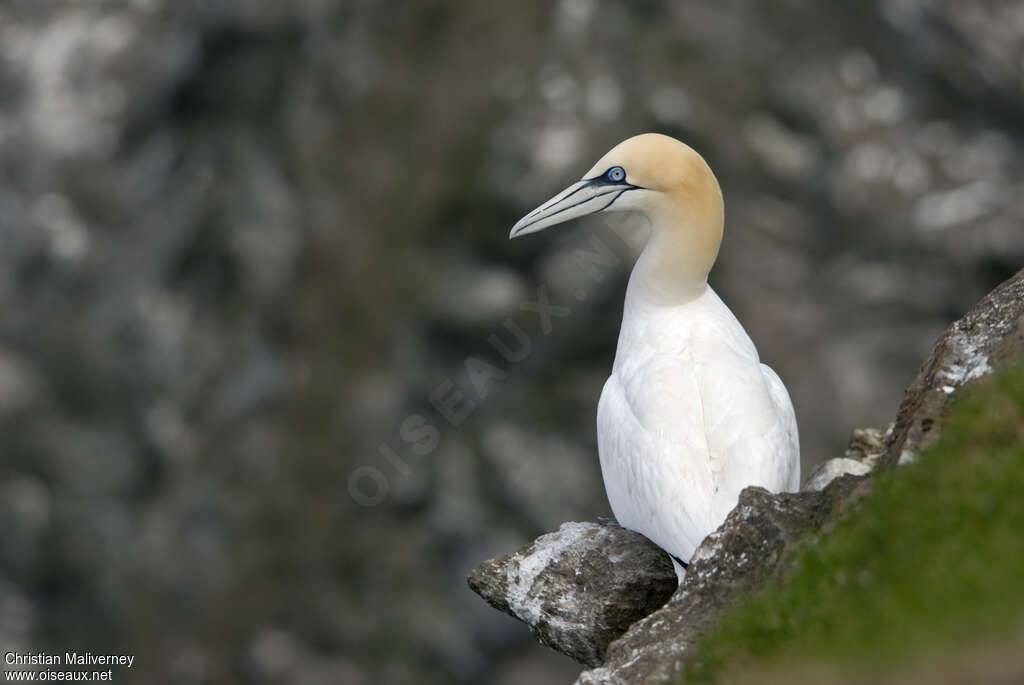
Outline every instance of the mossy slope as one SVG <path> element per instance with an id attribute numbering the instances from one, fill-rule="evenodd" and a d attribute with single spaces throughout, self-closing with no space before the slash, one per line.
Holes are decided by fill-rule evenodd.
<path id="1" fill-rule="evenodd" d="M 755 672 L 806 672 L 808 665 L 849 675 L 875 673 L 947 656 L 968 646 L 1009 639 L 1024 632 L 1024 366 L 989 381 L 959 400 L 944 423 L 941 441 L 912 465 L 875 475 L 873 495 L 800 552 L 792 571 L 783 583 L 765 588 L 729 615 L 703 641 L 700 657 L 689 665 L 688 682 L 733 682 Z"/>

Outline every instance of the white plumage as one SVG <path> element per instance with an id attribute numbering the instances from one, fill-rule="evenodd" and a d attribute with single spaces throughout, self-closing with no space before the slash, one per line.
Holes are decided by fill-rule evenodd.
<path id="1" fill-rule="evenodd" d="M 742 488 L 757 484 L 775 492 L 798 488 L 799 472 L 797 427 L 789 396 L 777 375 L 759 360 L 756 350 L 741 325 L 709 286 L 688 303 L 668 307 L 652 305 L 632 282 L 628 290 L 613 372 L 604 387 L 598 407 L 597 428 L 601 467 L 608 497 L 616 518 L 623 526 L 640 532 L 685 563 L 706 535 L 718 527 L 736 503 Z"/>
<path id="2" fill-rule="evenodd" d="M 795 491 L 799 484 L 799 450 L 796 419 L 786 387 L 772 369 L 760 362 L 756 348 L 734 315 L 707 283 L 707 274 L 715 260 L 722 235 L 723 207 L 718 183 L 702 158 L 688 146 L 665 136 L 647 134 L 627 140 L 611 151 L 581 180 L 526 216 L 512 230 L 513 237 L 596 211 L 635 210 L 651 219 L 652 234 L 631 275 L 612 373 L 604 386 L 597 412 L 597 431 L 601 466 L 607 494 L 615 516 L 622 526 L 641 532 L 681 562 L 687 562 L 701 541 L 723 521 L 745 486 L 758 485 L 773 491 Z"/>

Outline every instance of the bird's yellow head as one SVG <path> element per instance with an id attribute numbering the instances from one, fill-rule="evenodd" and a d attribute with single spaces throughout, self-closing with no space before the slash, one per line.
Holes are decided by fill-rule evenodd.
<path id="1" fill-rule="evenodd" d="M 585 215 L 606 211 L 639 211 L 651 220 L 654 240 L 674 249 L 690 268 L 706 276 L 717 255 L 722 236 L 724 208 L 720 187 L 711 169 L 700 155 L 689 146 L 675 139 L 661 134 L 647 133 L 623 141 L 602 157 L 581 179 L 524 217 L 511 229 L 510 238 L 528 234 Z"/>

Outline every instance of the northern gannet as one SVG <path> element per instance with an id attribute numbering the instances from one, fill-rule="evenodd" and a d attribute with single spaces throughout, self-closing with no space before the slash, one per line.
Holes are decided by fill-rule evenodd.
<path id="1" fill-rule="evenodd" d="M 717 256 L 723 235 L 724 207 L 720 186 L 705 160 L 686 144 L 661 134 L 643 134 L 625 140 L 601 158 L 584 177 L 521 219 L 511 230 L 510 239 L 585 215 L 605 211 L 637 211 L 648 217 L 652 230 L 629 278 L 613 370 L 603 387 L 597 410 L 597 430 L 600 464 L 608 498 L 617 522 L 646 536 L 672 556 L 679 576 L 701 541 L 724 521 L 744 487 L 756 485 L 775 492 L 798 489 L 800 466 L 797 424 L 789 394 L 777 374 L 759 360 L 758 351 L 740 323 L 706 281 Z"/>

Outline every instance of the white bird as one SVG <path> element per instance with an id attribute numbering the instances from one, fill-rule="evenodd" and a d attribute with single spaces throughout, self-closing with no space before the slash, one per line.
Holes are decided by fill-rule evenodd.
<path id="1" fill-rule="evenodd" d="M 776 492 L 798 489 L 800 466 L 797 424 L 789 394 L 777 374 L 760 360 L 754 344 L 738 320 L 706 282 L 723 238 L 724 206 L 719 183 L 703 158 L 686 144 L 661 134 L 644 134 L 625 140 L 610 151 L 581 179 L 515 224 L 509 238 L 525 235 L 574 218 L 602 211 L 638 211 L 648 218 L 652 231 L 629 279 L 613 369 L 601 393 L 596 417 L 600 465 L 609 502 L 619 524 L 644 535 L 672 555 L 680 578 L 697 546 L 726 519 L 743 488 L 754 485 Z"/>

